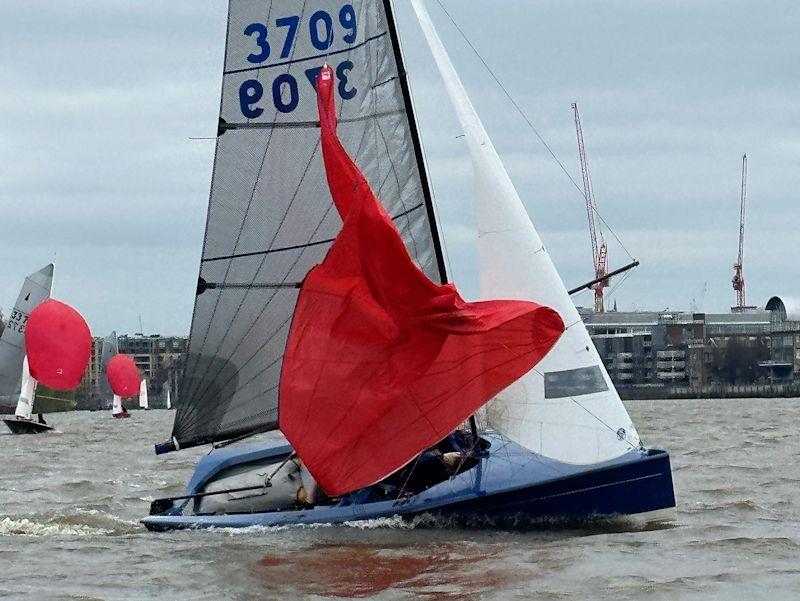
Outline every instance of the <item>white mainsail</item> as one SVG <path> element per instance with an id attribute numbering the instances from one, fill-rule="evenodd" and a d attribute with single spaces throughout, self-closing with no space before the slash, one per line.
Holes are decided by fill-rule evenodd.
<path id="1" fill-rule="evenodd" d="M 615 458 L 639 446 L 639 437 L 607 373 L 579 315 L 461 82 L 438 35 L 422 0 L 411 1 L 462 127 L 473 163 L 481 293 L 484 298 L 502 298 L 531 300 L 555 309 L 565 322 L 566 330 L 549 354 L 529 373 L 501 393 L 487 407 L 488 424 L 502 434 L 532 451 L 561 461 L 578 464 L 591 464 Z"/>
<path id="2" fill-rule="evenodd" d="M 148 409 L 149 407 L 147 385 L 146 380 L 142 379 L 140 384 L 139 401 L 139 407 L 143 409 Z"/>
<path id="3" fill-rule="evenodd" d="M 166 409 L 168 409 L 168 410 L 172 408 L 170 392 L 170 388 L 168 386 L 166 394 Z"/>
<path id="4" fill-rule="evenodd" d="M 16 397 L 20 384 L 20 377 L 26 352 L 24 334 L 26 324 L 31 312 L 36 306 L 50 297 L 54 270 L 54 264 L 49 264 L 43 268 L 27 276 L 14 306 L 7 318 L 6 326 L 0 338 L 0 405 L 13 407 L 16 402 Z"/>
<path id="5" fill-rule="evenodd" d="M 112 404 L 112 415 L 116 415 L 124 413 L 125 409 L 122 404 L 122 398 L 118 395 L 114 394 Z"/>
<path id="6" fill-rule="evenodd" d="M 21 390 L 15 411 L 16 416 L 23 419 L 30 419 L 33 411 L 33 404 L 38 381 L 30 375 L 27 357 L 26 355 L 23 360 L 21 383 Z"/>

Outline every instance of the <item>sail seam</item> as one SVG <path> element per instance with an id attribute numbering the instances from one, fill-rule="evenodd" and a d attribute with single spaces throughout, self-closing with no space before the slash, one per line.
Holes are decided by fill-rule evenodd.
<path id="1" fill-rule="evenodd" d="M 288 251 L 301 249 L 324 244 L 331 243 L 336 239 L 333 238 L 303 244 L 252 252 L 213 257 L 202 259 L 202 262 L 211 262 L 223 260 L 236 259 Z M 413 207 L 394 216 L 393 220 L 401 219 L 417 209 L 424 207 L 424 203 L 419 203 Z"/>
<path id="2" fill-rule="evenodd" d="M 220 130 L 224 133 L 228 131 L 242 129 L 275 129 L 308 128 L 320 128 L 320 121 L 296 121 L 294 122 L 256 122 L 226 123 L 220 126 Z M 400 109 L 378 112 L 374 114 L 345 119 L 343 119 L 338 123 L 345 124 L 356 123 L 390 116 L 404 114 L 406 110 Z"/>

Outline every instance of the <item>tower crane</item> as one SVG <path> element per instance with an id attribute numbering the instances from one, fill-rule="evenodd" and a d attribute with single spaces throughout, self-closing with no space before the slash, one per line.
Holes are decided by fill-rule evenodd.
<path id="1" fill-rule="evenodd" d="M 574 116 L 581 168 L 584 196 L 586 203 L 588 221 L 592 250 L 593 264 L 596 282 L 592 287 L 595 293 L 595 312 L 600 313 L 604 312 L 603 290 L 609 285 L 609 278 L 605 277 L 607 273 L 607 247 L 600 232 L 600 239 L 598 245 L 598 235 L 595 223 L 595 217 L 596 205 L 594 199 L 584 142 L 577 103 L 575 102 L 571 105 L 574 112 Z"/>
<path id="2" fill-rule="evenodd" d="M 746 190 L 747 180 L 747 156 L 745 153 L 742 158 L 742 175 L 740 205 L 739 240 L 738 259 L 734 267 L 734 275 L 732 279 L 732 284 L 733 288 L 736 292 L 736 306 L 732 308 L 736 312 L 742 312 L 746 309 L 745 294 L 745 282 L 743 272 L 744 239 L 745 225 Z"/>

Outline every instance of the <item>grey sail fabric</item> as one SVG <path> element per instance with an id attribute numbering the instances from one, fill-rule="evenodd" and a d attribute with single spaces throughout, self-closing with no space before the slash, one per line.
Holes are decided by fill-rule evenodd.
<path id="1" fill-rule="evenodd" d="M 182 390 L 172 436 L 181 448 L 277 428 L 278 416 L 278 388 L 282 357 L 300 283 L 312 267 L 322 261 L 342 223 L 332 204 L 322 160 L 314 82 L 319 69 L 327 62 L 336 73 L 340 118 L 339 135 L 394 220 L 415 262 L 436 282 L 443 278 L 443 264 L 406 85 L 398 65 L 399 50 L 388 0 L 230 0 L 219 130 L 199 281 Z"/>
<path id="2" fill-rule="evenodd" d="M 7 321 L 6 326 L 0 339 L 0 407 L 13 411 L 18 399 L 21 382 L 22 366 L 25 355 L 25 344 L 24 333 L 26 324 L 31 312 L 36 306 L 50 297 L 54 270 L 54 265 L 50 264 L 27 276 L 17 299 L 10 313 L 6 317 Z"/>
<path id="3" fill-rule="evenodd" d="M 118 339 L 115 331 L 112 331 L 103 341 L 101 351 L 101 357 L 99 381 L 100 399 L 100 409 L 111 409 L 114 395 L 106 375 L 106 369 L 111 359 L 118 354 Z"/>

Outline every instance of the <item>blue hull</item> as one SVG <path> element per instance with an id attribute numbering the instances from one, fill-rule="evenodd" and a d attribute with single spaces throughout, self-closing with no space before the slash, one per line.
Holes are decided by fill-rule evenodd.
<path id="1" fill-rule="evenodd" d="M 475 467 L 415 495 L 398 500 L 365 502 L 366 493 L 358 492 L 345 497 L 338 504 L 307 509 L 245 514 L 210 515 L 184 515 L 190 501 L 177 502 L 163 514 L 150 516 L 142 520 L 147 529 L 160 530 L 191 528 L 233 528 L 322 523 L 340 523 L 398 516 L 410 519 L 420 515 L 442 516 L 457 525 L 514 527 L 582 523 L 594 520 L 653 513 L 675 507 L 669 453 L 657 450 L 644 451 L 634 450 L 612 461 L 588 466 L 566 464 L 542 457 L 500 437 L 486 435 L 491 444 L 489 452 Z M 291 450 L 287 445 L 253 445 L 248 447 L 215 451 L 201 460 L 186 490 L 187 495 L 196 494 L 217 474 L 231 466 L 287 455 Z"/>

